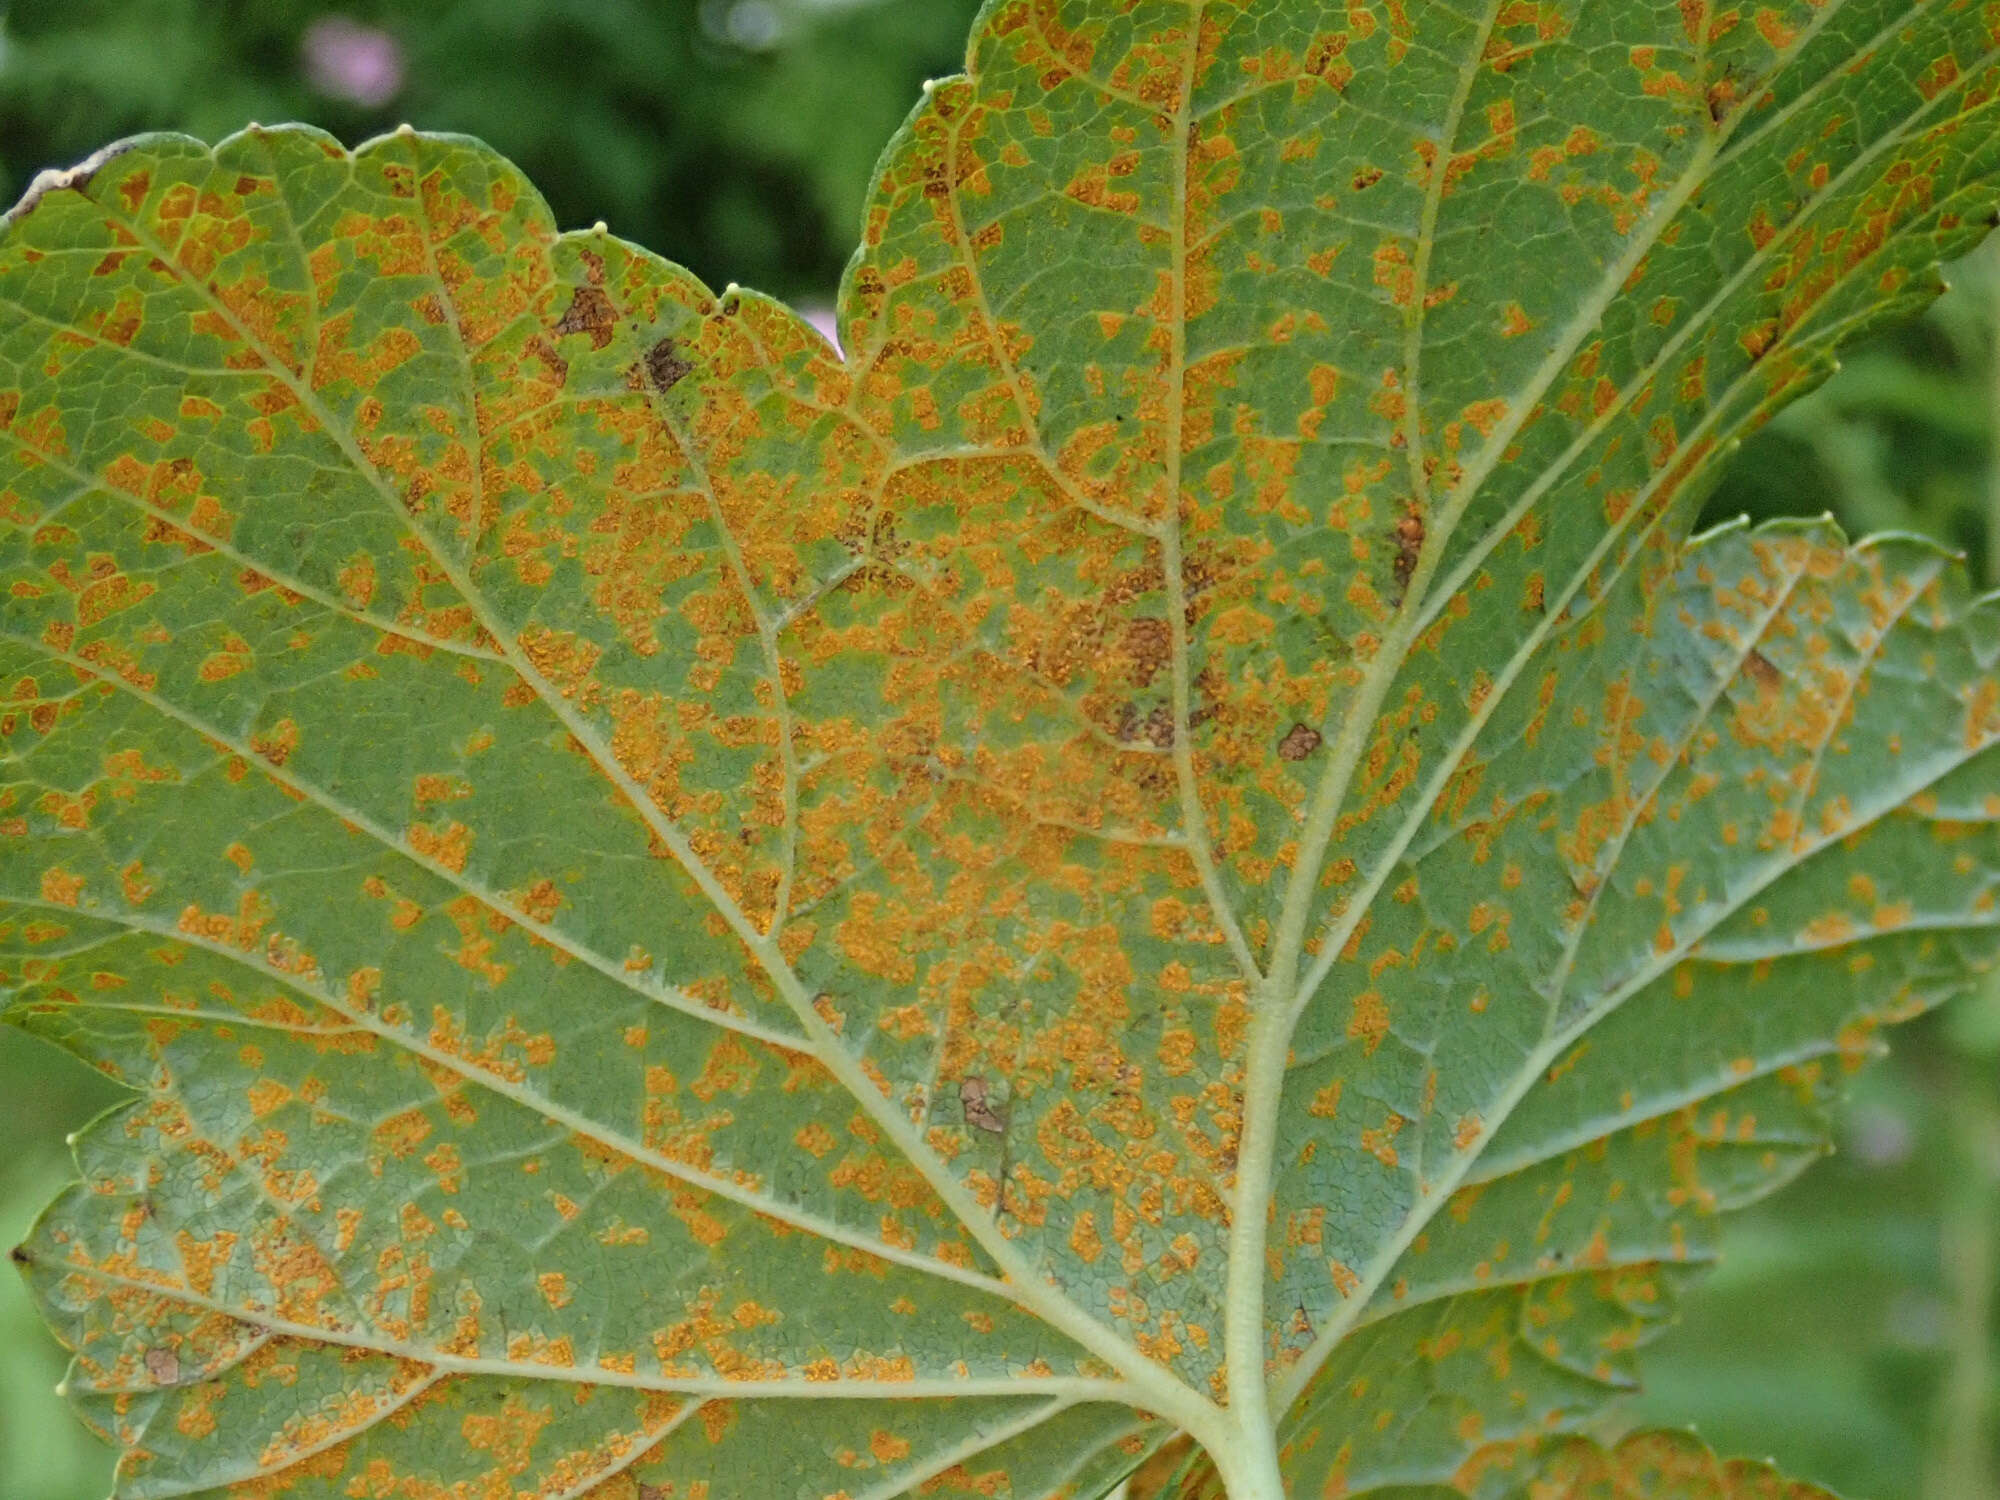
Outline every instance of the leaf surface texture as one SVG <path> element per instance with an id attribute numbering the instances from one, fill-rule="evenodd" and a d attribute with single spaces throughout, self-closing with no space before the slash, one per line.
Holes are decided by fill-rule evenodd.
<path id="1" fill-rule="evenodd" d="M 1186 1429 L 1206 1443 L 1274 1425 L 1300 1494 L 1463 1483 L 1476 1453 L 1578 1420 L 1617 1391 L 1728 1208 L 1785 1182 L 1823 1148 L 1825 1099 L 1882 1026 L 1950 997 L 1994 958 L 1996 619 L 1933 548 L 1799 523 L 1684 540 L 1689 517 L 1734 438 L 1828 372 L 1844 339 L 1920 303 L 1993 212 L 1996 19 L 1976 4 L 1825 0 L 1715 16 L 1704 4 L 1295 5 L 1270 0 L 1003 0 L 888 150 L 842 299 L 841 350 L 756 293 L 712 289 L 600 229 L 559 234 L 530 184 L 475 141 L 402 132 L 351 152 L 307 128 L 137 140 L 30 194 L 0 239 L 1 898 L 9 1015 L 132 1085 L 138 1100 L 83 1138 L 83 1176 L 20 1254 L 76 1359 L 78 1402 L 127 1451 L 121 1495 L 431 1493 L 485 1481 L 537 1496 L 1100 1494 Z"/>

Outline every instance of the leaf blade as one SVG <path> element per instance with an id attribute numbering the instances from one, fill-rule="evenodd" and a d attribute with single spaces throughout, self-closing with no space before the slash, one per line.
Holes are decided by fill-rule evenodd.
<path id="1" fill-rule="evenodd" d="M 1643 1300 L 1677 1277 L 1653 1235 L 1709 1230 L 1687 1205 L 1619 1229 L 1628 1263 L 1590 1275 L 1537 1264 L 1510 1290 L 1416 1275 L 1424 1311 L 1393 1313 L 1393 1277 L 1445 1203 L 1558 1190 L 1607 1134 L 1653 1179 L 1652 1130 L 1749 1194 L 1811 1153 L 1806 1125 L 1758 1137 L 1748 1165 L 1699 1132 L 1697 1107 L 1787 1107 L 1839 1023 L 1914 1010 L 1993 958 L 1960 908 L 1935 914 L 1965 941 L 1937 959 L 1918 921 L 1868 954 L 1914 987 L 1887 1007 L 1862 979 L 1748 1048 L 1750 1083 L 1687 1066 L 1612 1110 L 1592 1043 L 1642 1050 L 1677 962 L 1754 952 L 1714 922 L 1749 897 L 1704 895 L 1658 956 L 1634 947 L 1661 788 L 1702 760 L 1711 715 L 1763 693 L 1766 735 L 1725 769 L 1752 785 L 1820 771 L 1791 739 L 1851 712 L 1771 642 L 1838 545 L 1772 533 L 1681 552 L 1681 521 L 1728 439 L 1816 377 L 1845 336 L 1925 293 L 1924 269 L 1992 206 L 1988 23 L 1938 3 L 1827 0 L 1733 30 L 1701 7 L 1428 9 L 1323 35 L 1318 16 L 1269 3 L 1001 3 L 976 28 L 969 76 L 937 85 L 887 155 L 843 304 L 844 361 L 775 303 L 707 288 L 599 232 L 558 236 L 528 184 L 473 141 L 399 134 L 351 154 L 306 131 L 144 141 L 17 210 L 0 257 L 9 374 L 8 729 L 11 1013 L 147 1087 L 123 1125 L 174 1189 L 164 1212 L 119 1189 L 71 1196 L 46 1249 L 85 1288 L 131 1258 L 201 1326 L 205 1312 L 458 1371 L 441 1321 L 389 1338 L 410 1232 L 368 1220 L 364 1254 L 298 1319 L 248 1250 L 223 1301 L 203 1302 L 175 1236 L 217 1207 L 194 1160 L 226 1161 L 248 1240 L 288 1245 L 329 1213 L 443 1193 L 476 1144 L 379 1149 L 327 1097 L 442 1140 L 473 1109 L 485 1139 L 571 1133 L 534 1156 L 545 1182 L 475 1190 L 510 1226 L 646 1185 L 606 1229 L 645 1230 L 664 1269 L 627 1303 L 584 1306 L 584 1259 L 515 1266 L 500 1230 L 468 1231 L 486 1267 L 463 1286 L 535 1287 L 528 1344 L 466 1380 L 567 1369 L 550 1351 L 608 1343 L 613 1387 L 707 1399 L 745 1373 L 793 1397 L 825 1362 L 806 1317 L 836 1323 L 853 1393 L 1047 1397 L 995 1440 L 1029 1488 L 1108 1483 L 1165 1435 L 1108 1412 L 1128 1400 L 1223 1448 L 1263 1418 L 1264 1372 L 1286 1407 L 1339 1345 L 1509 1348 L 1552 1319 L 1544 1417 L 1566 1420 L 1620 1380 Z M 1731 615 L 1686 575 L 1745 545 L 1786 580 L 1715 660 L 1700 631 Z M 1458 979 L 1499 992 L 1514 1075 L 1472 1021 L 1441 1028 L 1427 1082 L 1411 1038 Z M 1643 751 L 1625 746 L 1611 673 L 1632 657 L 1684 703 Z M 1525 691 L 1601 692 L 1611 736 L 1537 728 Z M 899 1474 L 974 1452 L 991 1424 L 932 1421 Z M 1510 781 L 1517 805 L 1546 790 L 1576 829 L 1478 826 Z M 1992 679 L 1970 615 L 1937 627 L 1965 692 Z M 853 1323 L 813 1258 L 872 1279 L 876 1317 Z M 1482 247 L 1545 222 L 1564 276 Z M 1486 842 L 1533 875 L 1540 909 L 1478 872 Z M 1908 714 L 1933 735 L 1978 712 L 1935 696 Z M 1461 866 L 1439 893 L 1391 877 L 1426 860 Z M 1583 1138 L 1548 1124 L 1583 1101 Z M 1073 1452 L 1039 1430 L 1075 1418 Z"/>

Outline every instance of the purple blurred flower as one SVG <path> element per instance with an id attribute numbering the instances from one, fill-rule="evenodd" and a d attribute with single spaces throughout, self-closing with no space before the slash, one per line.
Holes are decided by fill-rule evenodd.
<path id="1" fill-rule="evenodd" d="M 384 106 L 396 97 L 404 84 L 405 66 L 401 47 L 393 36 L 379 28 L 363 25 L 347 17 L 334 14 L 315 21 L 305 32 L 300 49 L 309 83 L 319 94 L 372 109 Z"/>
<path id="2" fill-rule="evenodd" d="M 1880 1106 L 1859 1106 L 1852 1112 L 1847 1122 L 1848 1141 L 1855 1155 L 1863 1164 L 1873 1168 L 1897 1167 L 1910 1159 L 1918 1145 L 1916 1128 L 1902 1113 Z"/>

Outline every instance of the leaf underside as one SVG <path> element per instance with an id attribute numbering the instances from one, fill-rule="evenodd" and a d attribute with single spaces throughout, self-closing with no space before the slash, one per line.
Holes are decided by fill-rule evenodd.
<path id="1" fill-rule="evenodd" d="M 1294 1494 L 1626 1495 L 1807 1495 L 1667 1437 L 1603 1453 L 1559 1439 L 1618 1392 L 1729 1209 L 1785 1183 L 1825 1148 L 1825 1103 L 1880 1029 L 1960 992 L 1996 955 L 2000 616 L 1934 547 L 1800 522 L 1684 540 L 1690 515 L 1735 438 L 1830 371 L 1840 343 L 1920 304 L 1993 213 L 2000 9 L 1943 0 L 1800 0 L 1717 16 L 1700 0 L 1323 6 L 1287 0 L 997 0 L 886 155 L 841 302 L 841 353 L 768 298 L 709 288 L 601 229 L 559 235 L 531 186 L 478 142 L 402 131 L 351 152 L 308 128 L 135 140 L 35 189 L 0 236 L 0 960 L 13 1020 L 131 1084 L 138 1097 L 80 1139 L 81 1176 L 16 1256 L 75 1357 L 72 1397 L 125 1453 L 119 1495 L 705 1496 L 1080 1495 L 1215 1482 L 1173 1439 L 1227 1437 L 1268 1400 Z"/>
<path id="2" fill-rule="evenodd" d="M 1785 1478 L 1768 1464 L 1720 1459 L 1689 1432 L 1656 1431 L 1631 1434 L 1611 1449 L 1579 1437 L 1488 1445 L 1449 1484 L 1372 1486 L 1368 1492 L 1378 1500 L 1648 1500 L 1838 1500 L 1820 1487 Z M 1206 1478 L 1192 1482 L 1164 1465 L 1158 1475 L 1143 1468 L 1128 1484 L 1129 1500 L 1150 1500 L 1169 1491 L 1154 1487 L 1154 1480 L 1171 1472 L 1185 1484 L 1187 1500 L 1220 1500 Z"/>

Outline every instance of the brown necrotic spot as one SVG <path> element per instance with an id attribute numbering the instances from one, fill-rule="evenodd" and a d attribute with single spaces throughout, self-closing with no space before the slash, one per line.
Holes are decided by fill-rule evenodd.
<path id="1" fill-rule="evenodd" d="M 652 346 L 645 355 L 645 364 L 648 376 L 655 389 L 663 395 L 693 370 L 693 364 L 679 355 L 677 347 L 671 338 L 663 338 Z"/>
<path id="2" fill-rule="evenodd" d="M 1149 686 L 1158 675 L 1170 665 L 1172 658 L 1171 632 L 1167 621 L 1155 618 L 1140 618 L 1125 623 L 1121 644 L 1129 665 L 1128 677 L 1139 687 Z"/>
<path id="3" fill-rule="evenodd" d="M 558 386 L 566 383 L 569 365 L 547 341 L 538 336 L 530 341 L 529 350 L 541 363 Z"/>
<path id="4" fill-rule="evenodd" d="M 991 1134 L 1005 1134 L 1006 1120 L 990 1103 L 988 1085 L 982 1077 L 970 1076 L 960 1082 L 959 1096 L 965 1122 L 970 1126 Z"/>
<path id="5" fill-rule="evenodd" d="M 176 1351 L 162 1347 L 156 1347 L 147 1350 L 144 1356 L 144 1366 L 149 1376 L 161 1386 L 171 1386 L 179 1382 L 181 1371 L 180 1361 Z"/>
<path id="6" fill-rule="evenodd" d="M 616 313 L 608 297 L 597 285 L 586 285 L 576 289 L 568 308 L 552 330 L 557 334 L 589 333 L 593 348 L 602 349 L 610 342 L 616 324 Z"/>
<path id="7" fill-rule="evenodd" d="M 1302 761 L 1315 752 L 1324 741 L 1320 732 L 1302 723 L 1295 723 L 1279 743 L 1278 754 L 1282 759 L 1292 762 Z"/>
<path id="8" fill-rule="evenodd" d="M 1113 731 L 1117 739 L 1124 744 L 1145 743 L 1159 750 L 1171 750 L 1177 738 L 1173 710 L 1165 705 L 1156 705 L 1148 711 L 1130 702 L 1120 705 Z"/>
<path id="9" fill-rule="evenodd" d="M 1426 534 L 1423 518 L 1412 504 L 1397 522 L 1395 528 L 1396 555 L 1393 566 L 1394 574 L 1399 588 L 1406 590 L 1416 570 Z"/>

